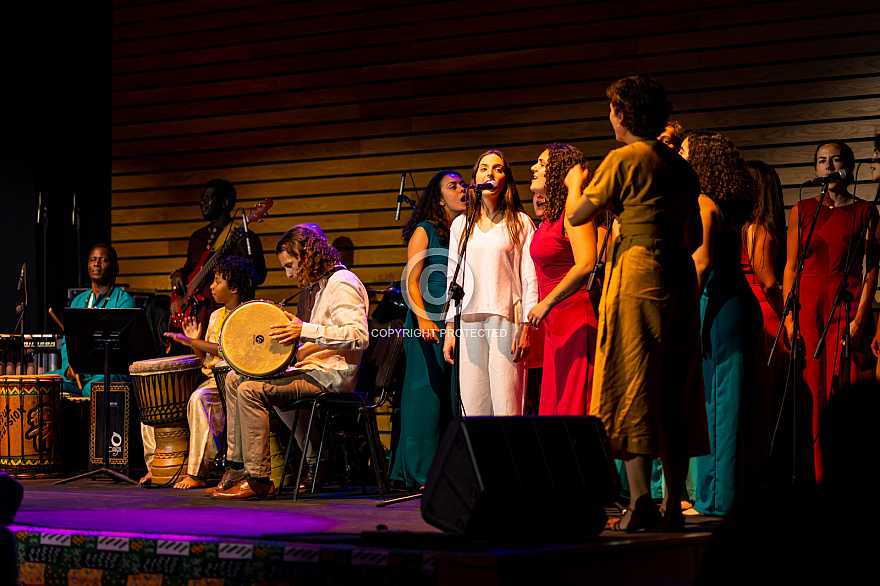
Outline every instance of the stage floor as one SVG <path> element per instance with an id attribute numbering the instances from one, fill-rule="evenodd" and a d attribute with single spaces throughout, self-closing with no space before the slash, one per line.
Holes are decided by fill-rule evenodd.
<path id="1" fill-rule="evenodd" d="M 65 584 L 88 578 L 88 572 L 104 573 L 104 583 L 182 585 L 203 584 L 198 580 L 213 579 L 212 584 L 318 583 L 348 584 L 464 584 L 575 583 L 623 583 L 692 583 L 715 522 L 702 517 L 688 517 L 688 533 L 671 535 L 652 533 L 629 535 L 608 532 L 574 543 L 493 544 L 469 542 L 458 536 L 444 534 L 421 519 L 418 499 L 378 508 L 375 488 L 365 496 L 359 488 L 334 489 L 293 502 L 291 492 L 274 501 L 234 502 L 205 499 L 201 490 L 147 489 L 131 485 L 86 479 L 55 487 L 52 480 L 23 480 L 24 498 L 11 528 L 18 541 L 22 575 L 29 573 L 25 584 Z"/>

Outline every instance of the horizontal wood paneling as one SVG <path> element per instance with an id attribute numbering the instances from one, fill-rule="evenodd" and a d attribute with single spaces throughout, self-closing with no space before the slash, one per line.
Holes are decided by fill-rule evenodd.
<path id="1" fill-rule="evenodd" d="M 812 157 L 816 141 L 837 137 L 849 141 L 859 158 L 870 155 L 870 137 L 880 129 L 880 49 L 876 44 L 880 15 L 862 2 L 747 2 L 657 1 L 535 2 L 514 0 L 496 6 L 470 2 L 342 1 L 333 3 L 226 0 L 145 3 L 117 0 L 114 9 L 112 235 L 121 256 L 123 280 L 147 288 L 168 289 L 168 272 L 183 263 L 188 235 L 203 224 L 197 203 L 203 183 L 220 176 L 237 184 L 239 205 L 247 208 L 269 196 L 275 203 L 266 220 L 253 228 L 261 237 L 270 271 L 264 290 L 281 296 L 292 288 L 272 254 L 277 237 L 291 225 L 308 220 L 320 224 L 330 239 L 349 238 L 355 247 L 352 269 L 368 284 L 381 285 L 399 277 L 406 254 L 399 234 L 408 213 L 395 223 L 393 215 L 401 170 L 410 169 L 419 188 L 440 168 L 456 169 L 468 179 L 476 155 L 490 147 L 501 147 L 510 159 L 522 198 L 529 202 L 530 166 L 546 142 L 570 142 L 584 150 L 594 168 L 615 144 L 607 118 L 606 86 L 617 77 L 641 71 L 656 73 L 669 90 L 677 118 L 688 128 L 713 128 L 730 136 L 748 158 L 759 158 L 778 167 L 788 205 L 797 200 L 799 184 L 814 175 Z M 858 186 L 861 194 L 874 193 L 873 186 Z"/>

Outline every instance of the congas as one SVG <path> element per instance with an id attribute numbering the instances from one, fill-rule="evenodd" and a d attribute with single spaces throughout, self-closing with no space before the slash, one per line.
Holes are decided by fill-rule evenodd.
<path id="1" fill-rule="evenodd" d="M 44 477 L 58 475 L 61 462 L 59 424 L 61 377 L 56 375 L 36 376 L 0 376 L 0 454 L 0 468 L 14 476 L 27 477 Z"/>
<path id="2" fill-rule="evenodd" d="M 223 324 L 219 336 L 220 354 L 232 369 L 250 378 L 269 378 L 284 371 L 295 356 L 296 345 L 285 346 L 271 339 L 269 333 L 271 325 L 290 321 L 281 308 L 269 301 L 257 300 L 242 304 L 232 311 Z"/>
<path id="3" fill-rule="evenodd" d="M 161 358 L 135 362 L 129 369 L 134 385 L 139 404 L 141 421 L 146 425 L 154 426 L 156 444 L 151 469 L 154 484 L 164 484 L 185 473 L 188 454 L 189 431 L 187 423 L 187 404 L 190 396 L 203 380 L 200 368 L 201 362 L 194 355 Z"/>

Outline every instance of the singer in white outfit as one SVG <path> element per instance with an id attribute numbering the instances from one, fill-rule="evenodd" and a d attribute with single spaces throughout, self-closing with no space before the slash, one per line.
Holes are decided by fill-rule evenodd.
<path id="1" fill-rule="evenodd" d="M 480 205 L 476 221 L 467 243 L 464 270 L 459 273 L 458 282 L 464 286 L 460 339 L 460 391 L 464 416 L 522 415 L 525 387 L 525 361 L 529 348 L 529 330 L 527 315 L 538 300 L 537 277 L 528 251 L 535 231 L 533 223 L 523 209 L 509 164 L 500 151 L 490 150 L 479 157 L 473 172 L 473 181 L 478 184 L 494 180 L 496 187 L 490 191 L 484 189 L 480 203 L 472 197 L 468 205 Z M 466 215 L 454 219 L 450 231 L 450 258 L 447 270 L 447 281 L 451 284 L 466 223 Z M 450 305 L 444 342 L 444 355 L 447 361 L 454 362 L 454 305 Z"/>

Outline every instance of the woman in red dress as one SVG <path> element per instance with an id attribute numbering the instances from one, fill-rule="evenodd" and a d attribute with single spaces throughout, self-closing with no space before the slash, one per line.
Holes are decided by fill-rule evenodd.
<path id="1" fill-rule="evenodd" d="M 819 145 L 814 156 L 817 177 L 822 177 L 845 169 L 847 178 L 829 181 L 827 193 L 802 201 L 792 209 L 788 225 L 787 258 L 784 275 L 784 293 L 786 297 L 793 286 L 799 251 L 806 240 L 817 206 L 821 206 L 816 225 L 804 262 L 804 268 L 799 287 L 801 308 L 799 316 L 800 333 L 805 347 L 804 380 L 812 396 L 812 432 L 816 481 L 822 480 L 822 466 L 819 431 L 825 406 L 832 393 L 843 385 L 843 329 L 846 324 L 842 309 L 836 313 L 825 339 L 825 347 L 817 360 L 813 358 L 822 331 L 831 311 L 836 292 L 843 279 L 847 279 L 847 289 L 853 297 L 853 310 L 848 330 L 854 344 L 850 366 L 850 381 L 873 377 L 874 365 L 870 352 L 861 352 L 861 346 L 868 346 L 874 334 L 871 304 L 877 284 L 878 254 L 877 211 L 872 204 L 855 198 L 848 192 L 849 178 L 853 177 L 854 157 L 851 148 L 841 141 L 827 141 Z M 790 313 L 786 318 L 787 337 L 792 340 L 793 320 Z M 849 275 L 844 274 L 848 255 L 856 255 Z M 867 272 L 863 276 L 862 265 L 867 256 Z"/>
<path id="2" fill-rule="evenodd" d="M 541 154 L 533 168 L 532 192 L 545 195 L 544 217 L 532 241 L 530 251 L 537 272 L 540 302 L 527 314 L 531 325 L 537 328 L 543 323 L 546 329 L 539 415 L 588 415 L 597 325 L 596 314 L 585 286 L 596 260 L 597 229 L 594 220 L 576 228 L 571 226 L 564 213 L 567 194 L 564 179 L 569 170 L 578 164 L 587 169 L 586 158 L 580 150 L 569 145 L 551 144 Z"/>

